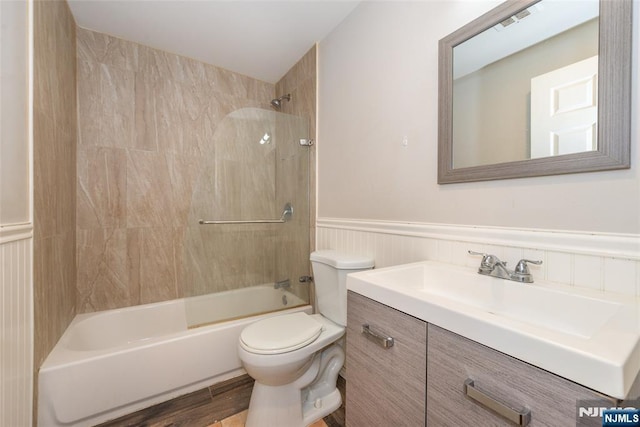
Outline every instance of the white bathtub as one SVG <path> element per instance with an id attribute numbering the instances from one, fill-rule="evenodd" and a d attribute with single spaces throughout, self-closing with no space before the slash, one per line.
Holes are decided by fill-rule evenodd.
<path id="1" fill-rule="evenodd" d="M 237 354 L 236 345 L 240 333 L 245 326 L 261 318 L 297 311 L 311 312 L 311 307 L 291 293 L 273 289 L 273 285 L 264 285 L 239 290 L 76 316 L 43 364 L 39 372 L 38 425 L 42 427 L 67 426 L 92 426 L 245 373 Z M 244 315 L 282 309 L 288 307 L 295 308 L 189 329 L 186 324 L 201 324 Z M 287 306 L 283 305 L 283 294 L 287 299 Z"/>

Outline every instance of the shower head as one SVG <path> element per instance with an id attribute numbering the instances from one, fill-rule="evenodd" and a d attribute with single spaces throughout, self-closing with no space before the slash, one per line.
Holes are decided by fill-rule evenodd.
<path id="1" fill-rule="evenodd" d="M 278 98 L 271 100 L 271 106 L 274 108 L 279 110 L 282 106 L 282 101 L 289 101 L 291 100 L 291 96 L 289 93 Z"/>

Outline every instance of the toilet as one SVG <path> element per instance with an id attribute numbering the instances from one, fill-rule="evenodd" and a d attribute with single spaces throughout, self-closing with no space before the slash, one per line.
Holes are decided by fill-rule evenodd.
<path id="1" fill-rule="evenodd" d="M 346 284 L 346 274 L 373 268 L 373 260 L 365 257 L 350 255 L 330 250 L 312 252 L 310 256 L 314 277 L 318 314 L 309 315 L 301 312 L 273 317 L 253 323 L 242 331 L 238 344 L 239 357 L 247 373 L 255 379 L 245 427 L 305 427 L 341 407 L 341 397 L 336 385 L 337 377 L 345 359 L 344 349 L 336 342 L 345 334 L 347 297 Z"/>

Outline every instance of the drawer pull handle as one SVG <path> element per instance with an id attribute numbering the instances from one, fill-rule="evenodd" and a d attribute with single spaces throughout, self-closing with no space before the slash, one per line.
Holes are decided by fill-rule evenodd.
<path id="1" fill-rule="evenodd" d="M 466 395 L 470 398 L 487 407 L 502 416 L 520 426 L 527 426 L 531 420 L 531 413 L 529 409 L 525 408 L 521 410 L 517 410 L 510 407 L 474 387 L 474 381 L 468 378 L 464 383 L 464 390 Z"/>
<path id="2" fill-rule="evenodd" d="M 362 324 L 362 332 L 365 336 L 365 337 L 379 345 L 385 349 L 388 349 L 394 345 L 394 339 L 391 337 L 383 336 L 376 333 L 371 330 L 369 324 Z"/>

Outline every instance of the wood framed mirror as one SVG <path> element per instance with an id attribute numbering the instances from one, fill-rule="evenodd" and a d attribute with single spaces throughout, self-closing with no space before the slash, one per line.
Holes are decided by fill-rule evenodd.
<path id="1" fill-rule="evenodd" d="M 578 2 L 551 0 L 508 0 L 497 7 L 442 39 L 439 46 L 438 184 L 443 184 L 564 174 L 630 168 L 632 34 L 632 0 L 587 0 Z M 548 32 L 557 20 L 559 30 Z M 527 40 L 522 44 L 511 46 L 512 41 Z M 586 11 L 573 10 L 581 5 Z"/>

